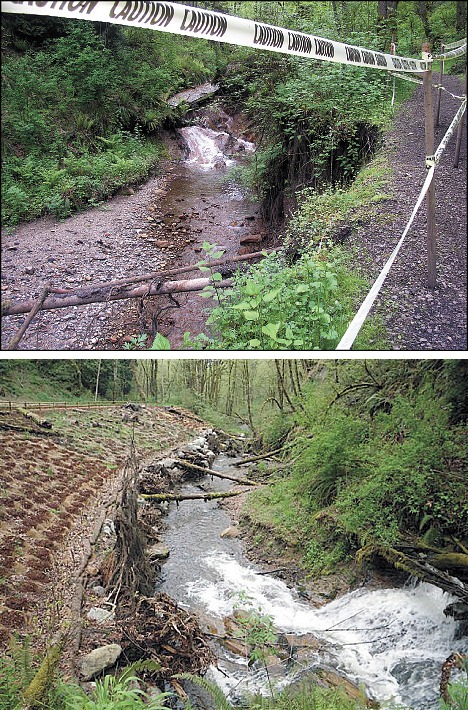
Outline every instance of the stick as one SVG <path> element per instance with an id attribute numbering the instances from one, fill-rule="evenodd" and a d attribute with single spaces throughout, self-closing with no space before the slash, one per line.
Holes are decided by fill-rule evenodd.
<path id="1" fill-rule="evenodd" d="M 276 454 L 282 451 L 283 447 L 281 447 L 277 449 L 272 451 L 265 454 L 259 455 L 252 457 L 247 458 L 237 462 L 233 465 L 237 466 L 241 466 L 247 463 L 253 462 L 259 460 L 272 457 Z"/>
<path id="2" fill-rule="evenodd" d="M 35 303 L 25 320 L 23 324 L 17 332 L 11 341 L 6 350 L 14 350 L 17 346 L 34 318 L 42 307 L 45 300 L 49 292 L 50 286 L 48 283 L 44 288 L 39 298 Z"/>
<path id="3" fill-rule="evenodd" d="M 242 480 L 232 476 L 225 474 L 220 473 L 210 469 L 205 468 L 201 466 L 187 462 L 186 460 L 174 459 L 181 466 L 201 472 L 207 475 L 211 475 L 220 478 L 233 481 L 242 485 L 257 485 L 255 482 L 247 480 Z"/>
<path id="4" fill-rule="evenodd" d="M 191 280 L 175 281 L 146 285 L 134 289 L 122 288 L 114 292 L 103 293 L 101 289 L 90 289 L 87 296 L 78 296 L 74 294 L 67 294 L 62 297 L 58 296 L 46 298 L 41 306 L 42 311 L 101 302 L 106 302 L 132 298 L 144 298 L 148 296 L 200 291 L 212 283 L 210 278 L 200 278 Z M 28 312 L 34 306 L 34 302 L 29 301 L 9 306 L 2 309 L 2 317 Z M 232 285 L 232 279 L 227 279 L 216 284 L 216 288 L 224 288 Z"/>
<path id="5" fill-rule="evenodd" d="M 201 499 L 207 501 L 207 500 L 237 496 L 245 491 L 231 491 L 231 492 L 188 494 L 172 494 L 168 493 L 152 494 L 139 494 L 142 498 L 157 501 L 178 501 Z"/>

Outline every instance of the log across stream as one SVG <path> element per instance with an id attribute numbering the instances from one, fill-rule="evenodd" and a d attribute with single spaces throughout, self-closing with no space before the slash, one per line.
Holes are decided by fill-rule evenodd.
<path id="1" fill-rule="evenodd" d="M 278 688 L 309 674 L 318 668 L 336 669 L 352 681 L 365 684 L 369 696 L 380 701 L 393 700 L 405 707 L 429 710 L 438 708 L 438 688 L 442 663 L 454 651 L 467 652 L 467 639 L 456 639 L 456 621 L 443 615 L 451 597 L 430 584 L 416 584 L 397 589 L 356 590 L 318 609 L 306 603 L 280 580 L 264 573 L 246 559 L 240 538 L 221 537 L 222 531 L 233 524 L 225 510 L 219 507 L 216 500 L 188 500 L 170 504 L 164 536 L 171 554 L 163 566 L 158 589 L 173 597 L 181 606 L 197 614 L 205 627 L 222 633 L 224 617 L 231 615 L 240 595 L 248 595 L 254 607 L 271 616 L 277 631 L 287 634 L 289 640 L 298 644 L 310 634 L 317 638 L 319 648 L 302 653 L 298 664 L 286 667 L 286 663 L 278 663 L 271 671 Z M 268 692 L 267 678 L 260 665 L 249 668 L 246 659 L 231 653 L 220 645 L 218 649 L 220 672 L 213 668 L 209 672 L 234 704 L 248 691 Z M 200 493 L 200 484 L 205 491 L 220 492 L 231 490 L 233 484 L 227 480 L 205 477 L 200 482 L 184 484 L 181 493 Z M 224 473 L 238 476 L 241 469 L 234 466 L 234 460 L 220 455 L 212 467 Z"/>

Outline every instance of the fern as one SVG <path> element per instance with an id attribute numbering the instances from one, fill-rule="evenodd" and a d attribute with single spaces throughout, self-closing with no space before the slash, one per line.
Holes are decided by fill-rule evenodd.
<path id="1" fill-rule="evenodd" d="M 200 676 L 189 673 L 182 673 L 175 676 L 177 678 L 190 681 L 201 688 L 209 694 L 210 694 L 216 706 L 216 710 L 232 710 L 233 707 L 227 699 L 222 691 L 216 684 L 211 682 Z M 185 710 L 189 710 L 189 707 L 186 706 Z"/>

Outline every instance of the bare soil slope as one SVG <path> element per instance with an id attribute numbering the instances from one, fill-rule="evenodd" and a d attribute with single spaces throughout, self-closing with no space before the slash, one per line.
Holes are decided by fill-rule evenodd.
<path id="1" fill-rule="evenodd" d="M 0 409 L 1 456 L 0 465 L 0 647 L 5 644 L 13 631 L 33 633 L 35 639 L 48 638 L 70 602 L 74 587 L 73 583 L 97 517 L 106 506 L 111 506 L 113 495 L 120 485 L 122 466 L 129 454 L 132 440 L 139 460 L 148 460 L 191 438 L 194 432 L 203 428 L 203 423 L 185 411 L 153 406 L 140 406 L 137 412 L 127 407 L 110 406 L 103 408 L 68 407 L 61 410 L 50 410 L 45 414 L 53 429 L 44 429 L 19 410 Z"/>

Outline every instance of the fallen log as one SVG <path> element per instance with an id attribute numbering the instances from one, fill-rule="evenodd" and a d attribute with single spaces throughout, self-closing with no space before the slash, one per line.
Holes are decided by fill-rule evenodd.
<path id="1" fill-rule="evenodd" d="M 12 339 L 7 348 L 7 350 L 14 350 L 17 346 L 25 333 L 30 324 L 41 308 L 48 294 L 50 289 L 50 285 L 48 283 L 44 288 L 39 298 L 36 302 L 33 307 L 30 311 L 23 324 Z"/>
<path id="2" fill-rule="evenodd" d="M 249 485 L 254 486 L 258 483 L 248 480 L 249 479 L 244 480 L 206 468 L 190 463 L 185 460 L 178 459 L 174 459 L 180 466 L 203 473 L 209 475 L 228 480 L 231 480 L 242 485 Z"/>
<path id="3" fill-rule="evenodd" d="M 201 291 L 207 286 L 212 285 L 211 277 L 189 280 L 161 282 L 142 286 L 131 289 L 125 286 L 114 290 L 107 287 L 103 289 L 89 289 L 87 295 L 68 294 L 51 296 L 45 299 L 39 310 L 48 310 L 106 302 L 134 298 L 144 298 L 150 296 Z M 20 303 L 2 306 L 2 317 L 14 315 L 28 312 L 34 307 L 35 301 L 28 301 Z M 224 288 L 232 285 L 232 279 L 227 280 L 216 283 L 216 288 Z"/>
<path id="4" fill-rule="evenodd" d="M 92 288 L 102 288 L 134 284 L 157 279 L 164 279 L 168 277 L 176 276 L 198 270 L 200 264 L 209 268 L 222 265 L 231 262 L 235 263 L 264 257 L 264 256 L 277 250 L 274 249 L 267 249 L 253 253 L 229 257 L 224 257 L 210 261 L 202 261 L 195 264 L 157 272 L 152 272 L 136 277 L 128 277 L 108 282 L 103 282 L 93 285 Z M 65 294 L 66 291 L 59 291 Z"/>
<path id="5" fill-rule="evenodd" d="M 381 556 L 397 569 L 402 570 L 422 581 L 430 583 L 440 588 L 459 599 L 463 602 L 468 604 L 468 587 L 463 582 L 447 573 L 447 572 L 437 568 L 422 558 L 416 559 L 396 549 L 380 545 L 369 544 L 357 552 L 356 558 L 359 562 L 371 557 L 375 554 Z"/>
<path id="6" fill-rule="evenodd" d="M 207 501 L 208 500 L 224 498 L 236 496 L 244 492 L 245 491 L 232 491 L 228 492 L 218 492 L 186 494 L 172 494 L 168 493 L 150 494 L 139 494 L 142 498 L 154 501 L 174 501 L 178 502 L 186 500 L 194 500 L 199 499 Z"/>
<path id="7" fill-rule="evenodd" d="M 273 458 L 275 454 L 279 453 L 283 450 L 283 446 L 277 449 L 262 455 L 256 455 L 256 456 L 243 459 L 235 463 L 234 465 L 239 467 L 247 463 L 255 462 L 256 461 L 267 458 Z"/>
<path id="8" fill-rule="evenodd" d="M 88 299 L 90 295 L 96 294 L 101 290 L 105 292 L 110 291 L 117 287 L 117 294 L 120 287 L 130 286 L 139 283 L 162 279 L 198 270 L 198 264 L 192 265 L 169 270 L 149 273 L 136 277 L 129 277 L 107 282 L 98 283 L 81 289 L 73 290 L 62 289 L 49 286 L 49 292 L 58 295 L 77 299 L 77 301 L 70 304 L 66 303 L 48 306 L 53 300 L 47 299 L 46 306 L 42 306 L 42 310 L 65 307 L 72 305 L 85 305 L 89 303 L 111 300 L 118 300 L 118 298 L 111 298 L 103 293 L 101 299 L 81 302 L 79 299 Z M 240 262 L 257 258 L 263 258 L 265 254 L 272 253 L 275 249 L 268 249 L 263 251 L 250 254 L 222 258 L 210 261 L 202 262 L 204 266 L 213 267 L 232 262 Z M 30 311 L 35 303 L 31 301 L 13 305 L 9 301 L 2 304 L 2 317 Z M 140 293 L 133 296 L 124 295 L 120 298 L 140 297 Z M 142 295 L 155 295 L 142 293 Z"/>

